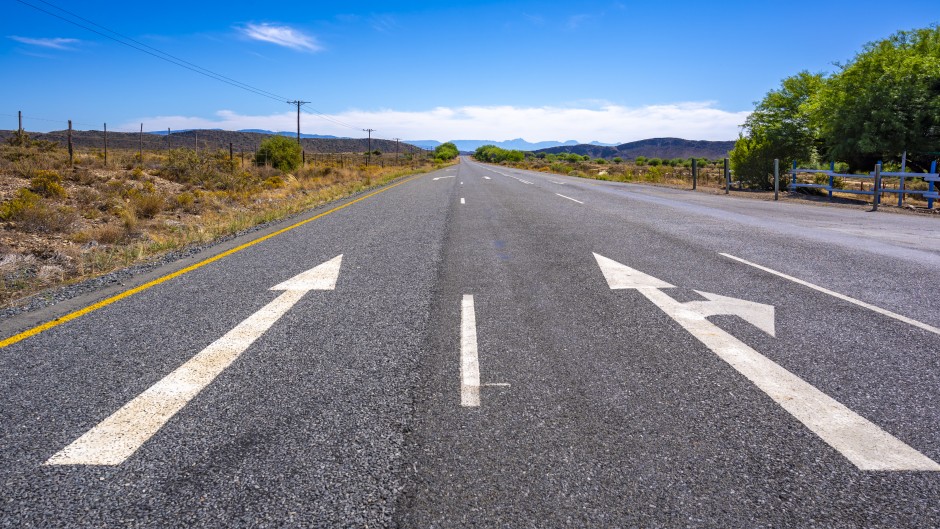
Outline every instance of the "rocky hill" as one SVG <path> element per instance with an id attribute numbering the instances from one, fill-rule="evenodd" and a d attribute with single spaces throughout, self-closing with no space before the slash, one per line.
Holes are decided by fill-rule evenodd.
<path id="1" fill-rule="evenodd" d="M 269 134 L 254 132 L 211 130 L 188 130 L 190 131 L 157 134 L 147 133 L 108 132 L 108 147 L 115 149 L 137 149 L 140 142 L 145 150 L 160 150 L 183 147 L 192 148 L 198 144 L 200 149 L 218 149 L 227 150 L 230 142 L 236 152 L 253 152 Z M 342 153 L 365 152 L 368 148 L 368 138 L 301 138 L 301 144 L 306 153 Z M 73 130 L 72 135 L 73 146 L 81 149 L 104 148 L 104 133 L 100 131 L 83 131 Z M 396 148 L 403 153 L 422 150 L 417 147 L 403 142 L 397 145 L 395 141 L 372 138 L 372 150 L 378 150 L 384 153 L 396 153 Z M 31 139 L 56 142 L 64 148 L 67 144 L 68 131 L 53 131 L 48 133 L 28 133 Z M 0 141 L 6 141 L 15 131 L 0 130 Z"/>
<path id="2" fill-rule="evenodd" d="M 676 138 L 655 138 L 621 144 L 613 147 L 585 144 L 548 148 L 534 151 L 554 154 L 563 153 L 573 153 L 594 158 L 601 158 L 610 159 L 616 157 L 627 159 L 634 159 L 639 156 L 644 156 L 648 158 L 705 158 L 712 159 L 725 158 L 734 145 L 734 141 L 718 141 L 688 140 Z"/>

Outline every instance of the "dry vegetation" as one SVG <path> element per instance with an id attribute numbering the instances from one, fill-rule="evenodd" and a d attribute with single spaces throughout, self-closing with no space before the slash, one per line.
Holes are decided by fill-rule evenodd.
<path id="1" fill-rule="evenodd" d="M 662 160 L 656 159 L 648 160 L 641 157 L 636 161 L 611 162 L 601 159 L 575 161 L 564 159 L 563 155 L 556 157 L 550 155 L 544 158 L 527 157 L 521 162 L 503 162 L 502 164 L 522 169 L 608 181 L 643 183 L 679 187 L 691 187 L 692 177 L 690 160 Z M 711 187 L 717 189 L 723 186 L 723 167 L 719 161 L 698 160 L 698 178 L 697 183 L 699 187 Z"/>
<path id="2" fill-rule="evenodd" d="M 687 159 L 664 160 L 639 158 L 635 161 L 610 162 L 602 159 L 572 161 L 561 156 L 540 158 L 527 156 L 520 162 L 505 161 L 500 164 L 522 169 L 608 181 L 639 183 L 682 188 L 690 188 L 692 184 L 691 160 Z M 705 190 L 724 191 L 723 161 L 699 159 L 697 186 Z M 870 191 L 873 187 L 872 179 L 860 177 L 856 179 L 839 177 L 834 179 L 834 187 L 838 189 L 854 189 Z M 908 207 L 922 210 L 927 207 L 927 200 L 918 194 L 904 194 L 904 204 Z M 828 175 L 799 173 L 798 183 L 828 184 Z M 928 190 L 928 183 L 918 178 L 906 178 L 905 190 L 922 191 Z M 834 191 L 832 196 L 845 200 L 872 202 L 869 196 Z M 781 192 L 786 192 L 792 175 L 781 166 L 780 181 Z M 883 194 L 881 206 L 889 207 L 897 202 L 897 194 Z M 883 178 L 883 186 L 889 189 L 897 189 L 900 184 L 900 178 Z M 821 196 L 828 194 L 822 189 L 799 189 L 801 196 L 812 195 Z M 886 166 L 885 171 L 899 171 L 900 167 Z M 741 190 L 741 183 L 733 181 L 732 187 Z"/>
<path id="3" fill-rule="evenodd" d="M 433 169 L 432 161 L 402 156 L 398 165 L 384 159 L 385 167 L 349 163 L 359 155 L 348 154 L 344 157 L 325 157 L 290 174 L 230 158 L 227 152 L 178 149 L 167 152 L 144 152 L 141 160 L 136 151 L 110 151 L 105 165 L 103 152 L 95 150 L 76 152 L 70 167 L 68 151 L 54 143 L 32 141 L 25 135 L 16 135 L 0 148 L 0 305 L 7 306 L 21 298 L 51 286 L 74 282 L 138 263 L 193 244 L 205 243 L 268 221 L 278 219 L 411 173 Z"/>

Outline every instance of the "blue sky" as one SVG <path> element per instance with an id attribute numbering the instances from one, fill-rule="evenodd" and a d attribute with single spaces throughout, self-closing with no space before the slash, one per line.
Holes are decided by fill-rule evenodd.
<path id="1" fill-rule="evenodd" d="M 375 128 L 377 137 L 413 139 L 566 140 L 620 142 L 664 135 L 696 139 L 732 139 L 755 101 L 797 71 L 832 72 L 835 62 L 849 61 L 865 44 L 900 30 L 934 25 L 940 18 L 937 0 L 744 2 L 661 1 L 499 2 L 410 2 L 404 6 L 383 2 L 282 2 L 214 1 L 110 2 L 91 0 L 23 0 L 62 16 L 89 25 L 50 6 L 57 6 L 146 45 L 283 98 L 310 101 L 302 118 L 302 132 L 359 137 L 363 128 Z M 14 0 L 3 0 L 0 21 L 0 128 L 16 128 L 16 112 L 22 109 L 27 130 L 61 130 L 71 118 L 79 129 L 98 128 L 106 121 L 111 130 L 136 130 L 143 121 L 145 130 L 204 128 L 294 130 L 296 114 L 286 103 L 227 85 L 137 51 Z"/>

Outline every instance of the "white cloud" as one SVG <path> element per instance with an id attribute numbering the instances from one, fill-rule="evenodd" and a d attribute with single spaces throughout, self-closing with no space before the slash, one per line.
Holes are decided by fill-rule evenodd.
<path id="1" fill-rule="evenodd" d="M 275 44 L 281 46 L 300 51 L 316 52 L 323 49 L 314 37 L 288 26 L 281 26 L 264 23 L 259 24 L 248 24 L 240 29 L 244 35 L 252 39 Z"/>
<path id="2" fill-rule="evenodd" d="M 17 36 L 8 36 L 8 38 L 21 43 L 24 44 L 46 48 L 62 50 L 70 50 L 74 49 L 70 45 L 79 43 L 81 40 L 70 38 L 33 38 Z"/>
<path id="3" fill-rule="evenodd" d="M 385 138 L 399 137 L 411 140 L 432 139 L 441 140 L 470 139 L 499 141 L 521 137 L 529 141 L 569 140 L 617 143 L 656 137 L 676 137 L 695 140 L 734 140 L 749 111 L 731 112 L 717 108 L 710 102 L 683 103 L 630 107 L 609 104 L 591 108 L 486 106 L 440 107 L 424 111 L 368 110 L 349 110 L 324 117 L 308 113 L 302 115 L 302 132 L 355 137 L 363 136 L 362 128 L 376 128 L 374 136 Z M 212 118 L 177 116 L 162 116 L 136 119 L 127 126 L 143 122 L 148 130 L 199 128 L 219 128 L 228 130 L 259 129 L 291 131 L 296 129 L 296 112 L 287 111 L 271 115 L 245 115 L 223 109 Z M 338 125 L 335 121 L 353 125 L 349 127 Z"/>

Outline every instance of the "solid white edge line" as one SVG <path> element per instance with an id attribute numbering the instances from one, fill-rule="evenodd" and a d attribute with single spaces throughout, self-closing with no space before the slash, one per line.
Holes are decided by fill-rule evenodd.
<path id="1" fill-rule="evenodd" d="M 480 407 L 480 376 L 477 343 L 474 302 L 472 295 L 464 295 L 462 299 L 461 322 L 461 406 L 468 407 Z"/>
<path id="2" fill-rule="evenodd" d="M 719 252 L 720 255 L 758 269 L 807 287 L 870 310 L 935 334 L 940 335 L 940 328 L 935 327 L 862 301 L 808 282 L 772 269 L 729 254 Z"/>
<path id="3" fill-rule="evenodd" d="M 580 204 L 584 204 L 584 202 L 578 200 L 558 193 L 556 193 L 557 196 L 573 201 Z"/>

